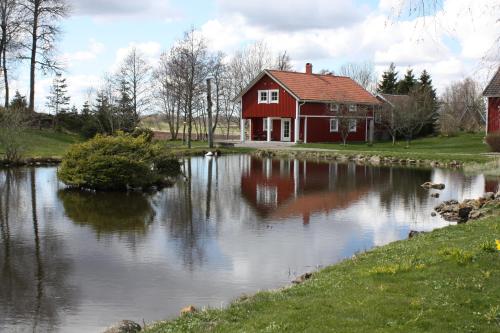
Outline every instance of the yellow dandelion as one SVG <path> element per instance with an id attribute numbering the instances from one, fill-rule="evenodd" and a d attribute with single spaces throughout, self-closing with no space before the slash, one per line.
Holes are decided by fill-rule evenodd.
<path id="1" fill-rule="evenodd" d="M 500 251 L 500 240 L 496 240 L 495 243 L 496 241 L 496 246 L 498 251 Z"/>

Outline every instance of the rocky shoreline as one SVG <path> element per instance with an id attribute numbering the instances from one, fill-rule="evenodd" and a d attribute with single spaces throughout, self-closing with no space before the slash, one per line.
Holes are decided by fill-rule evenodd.
<path id="1" fill-rule="evenodd" d="M 461 202 L 454 200 L 445 201 L 435 208 L 435 211 L 444 219 L 450 222 L 465 223 L 479 219 L 488 213 L 491 209 L 500 205 L 500 192 L 496 193 L 489 192 L 484 194 L 480 199 L 467 199 Z"/>
<path id="2" fill-rule="evenodd" d="M 464 163 L 460 161 L 455 160 L 447 162 L 433 160 L 402 158 L 368 154 L 345 154 L 335 151 L 315 151 L 293 150 L 257 150 L 251 155 L 263 158 L 270 158 L 277 157 L 292 158 L 302 160 L 308 160 L 337 161 L 342 163 L 349 162 L 354 162 L 358 164 L 379 165 L 394 165 L 409 166 L 432 167 L 434 168 L 439 167 L 454 168 L 458 169 L 463 167 Z"/>
<path id="3" fill-rule="evenodd" d="M 60 164 L 62 160 L 61 158 L 57 157 L 45 157 L 43 158 L 29 158 L 16 162 L 11 162 L 4 160 L 0 160 L 0 167 L 4 167 L 7 168 L 12 167 L 35 166 L 41 166 L 39 167 L 48 166 L 55 166 Z"/>

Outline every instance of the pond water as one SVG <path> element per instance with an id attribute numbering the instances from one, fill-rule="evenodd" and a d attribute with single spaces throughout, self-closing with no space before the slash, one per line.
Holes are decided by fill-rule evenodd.
<path id="1" fill-rule="evenodd" d="M 155 194 L 97 194 L 68 191 L 56 178 L 56 168 L 29 168 L 0 171 L 0 331 L 61 332 L 97 332 L 119 320 L 128 319 L 142 323 L 176 316 L 181 308 L 188 305 L 220 307 L 241 294 L 283 286 L 302 273 L 335 263 L 355 253 L 407 237 L 410 230 L 426 231 L 449 225 L 439 217 L 430 217 L 431 210 L 442 200 L 472 198 L 498 188 L 497 182 L 487 182 L 483 176 L 464 176 L 460 171 L 360 166 L 353 164 L 321 163 L 286 160 L 260 159 L 242 155 L 215 159 L 195 158 L 185 161 L 185 172 L 190 180 L 182 179 L 174 186 Z M 434 199 L 418 185 L 430 180 L 448 185 L 439 199 Z"/>

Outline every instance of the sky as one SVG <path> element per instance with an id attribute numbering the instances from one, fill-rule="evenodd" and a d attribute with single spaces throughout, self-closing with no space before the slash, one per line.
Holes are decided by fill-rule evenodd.
<path id="1" fill-rule="evenodd" d="M 162 52 L 166 50 L 188 30 L 193 27 L 200 30 L 208 40 L 210 49 L 215 52 L 220 50 L 228 54 L 256 41 L 264 41 L 273 52 L 287 51 L 291 56 L 295 70 L 303 72 L 306 62 L 313 63 L 315 71 L 322 69 L 337 70 L 346 62 L 373 62 L 379 76 L 394 61 L 401 75 L 411 66 L 418 76 L 424 68 L 429 71 L 439 92 L 451 83 L 469 76 L 485 84 L 491 72 L 491 63 L 498 63 L 498 53 L 490 52 L 500 34 L 500 0 L 440 0 L 435 17 L 410 16 L 405 8 L 401 11 L 401 0 L 257 0 L 247 1 L 225 0 L 69 0 L 73 13 L 61 23 L 63 34 L 59 40 L 57 52 L 59 61 L 63 64 L 73 104 L 79 107 L 88 99 L 89 87 L 99 87 L 103 75 L 117 70 L 120 62 L 132 47 L 138 48 L 154 66 Z M 53 77 L 40 74 L 37 84 L 36 106 L 39 111 L 44 111 L 47 96 Z M 13 87 L 24 95 L 28 93 L 27 63 L 21 63 L 13 74 Z"/>

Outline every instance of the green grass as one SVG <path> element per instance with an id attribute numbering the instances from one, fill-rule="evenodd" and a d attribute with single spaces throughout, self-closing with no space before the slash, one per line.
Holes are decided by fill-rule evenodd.
<path id="1" fill-rule="evenodd" d="M 70 134 L 52 131 L 53 130 L 27 130 L 20 134 L 20 137 L 24 151 L 24 156 L 28 158 L 37 158 L 60 157 L 65 153 L 72 144 L 80 142 L 83 140 L 80 136 L 74 134 Z M 0 145 L 0 159 L 4 152 L 4 148 Z"/>
<path id="2" fill-rule="evenodd" d="M 261 292 L 252 297 L 236 301 L 226 309 L 211 309 L 184 316 L 172 321 L 157 323 L 145 331 L 149 333 L 170 332 L 500 332 L 500 252 L 495 249 L 495 239 L 500 239 L 500 207 L 495 207 L 492 216 L 477 222 L 444 228 L 409 240 L 396 242 L 360 255 L 314 274 L 312 278 L 303 284 L 277 291 Z"/>
<path id="3" fill-rule="evenodd" d="M 322 144 L 303 144 L 298 147 L 303 148 L 307 148 L 337 150 L 347 154 L 365 154 L 385 156 L 392 156 L 398 158 L 406 158 L 432 160 L 447 161 L 457 160 L 464 162 L 476 162 L 483 163 L 491 160 L 491 158 L 483 154 L 489 152 L 488 146 L 483 143 L 484 137 L 484 133 L 471 134 L 469 133 L 462 133 L 453 137 L 433 137 L 418 139 L 413 141 L 408 149 L 405 141 L 398 141 L 395 146 L 390 142 L 375 143 L 371 148 L 366 143 L 342 145 L 343 144 L 330 144 L 326 143 Z"/>

